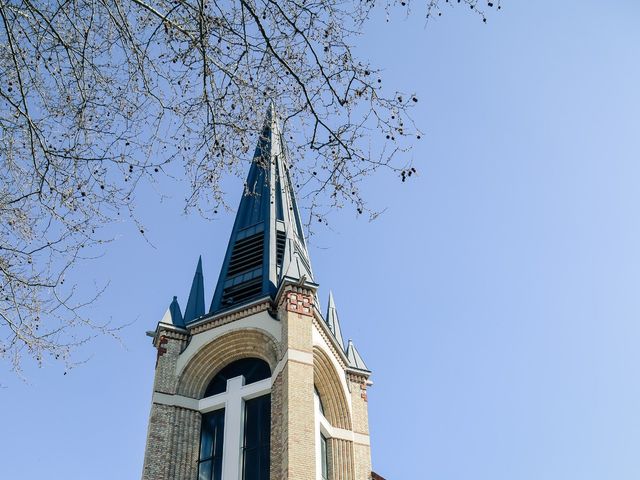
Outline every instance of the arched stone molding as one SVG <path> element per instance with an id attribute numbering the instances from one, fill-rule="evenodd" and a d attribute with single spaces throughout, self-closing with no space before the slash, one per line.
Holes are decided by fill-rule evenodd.
<path id="1" fill-rule="evenodd" d="M 329 470 L 332 479 L 339 480 L 352 480 L 356 479 L 355 472 L 353 442 L 335 438 L 329 439 L 329 447 L 328 451 L 329 455 Z M 360 477 L 364 479 L 369 477 Z"/>
<path id="2" fill-rule="evenodd" d="M 327 354 L 318 347 L 313 347 L 313 353 L 314 375 L 314 382 L 323 403 L 326 418 L 332 426 L 347 430 L 352 430 L 352 425 L 349 405 L 340 378 L 341 378 Z"/>
<path id="3" fill-rule="evenodd" d="M 177 375 L 181 376 L 185 368 L 191 361 L 195 355 L 214 341 L 225 334 L 234 331 L 242 329 L 264 331 L 267 335 L 273 337 L 278 345 L 281 340 L 281 336 L 282 326 L 280 322 L 272 318 L 267 311 L 260 311 L 251 315 L 222 324 L 218 325 L 214 328 L 209 328 L 205 330 L 200 330 L 207 325 L 197 327 L 187 346 L 179 356 L 176 363 Z"/>
<path id="4" fill-rule="evenodd" d="M 276 366 L 281 355 L 276 340 L 266 332 L 256 329 L 243 329 L 231 331 L 217 338 L 197 352 L 188 363 L 180 376 L 178 387 L 178 394 L 193 398 L 201 399 L 208 384 L 217 372 L 232 362 L 247 357 L 255 357 L 265 360 L 269 365 L 272 372 Z"/>

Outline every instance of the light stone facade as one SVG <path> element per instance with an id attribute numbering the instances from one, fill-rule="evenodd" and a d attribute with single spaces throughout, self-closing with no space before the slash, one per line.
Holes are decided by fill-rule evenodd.
<path id="1" fill-rule="evenodd" d="M 254 357 L 266 361 L 271 368 L 271 480 L 317 480 L 319 476 L 317 464 L 317 420 L 314 408 L 314 386 L 324 405 L 326 421 L 321 428 L 328 438 L 329 478 L 333 480 L 367 480 L 371 478 L 371 468 L 367 405 L 368 372 L 351 366 L 344 352 L 319 312 L 314 289 L 284 282 L 274 299 L 265 298 L 232 311 L 209 317 L 183 328 L 161 322 L 155 332 L 154 343 L 158 353 L 142 480 L 197 480 L 202 400 L 206 387 L 217 372 L 230 363 L 241 358 Z"/>

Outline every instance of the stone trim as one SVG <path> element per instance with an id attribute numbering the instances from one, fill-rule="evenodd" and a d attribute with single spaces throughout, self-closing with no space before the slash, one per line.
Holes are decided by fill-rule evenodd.
<path id="1" fill-rule="evenodd" d="M 153 343 L 156 348 L 162 338 L 166 338 L 184 341 L 189 339 L 189 335 L 187 332 L 172 325 L 162 323 L 158 323 L 154 336 Z"/>
<path id="2" fill-rule="evenodd" d="M 244 318 L 263 311 L 271 309 L 271 302 L 268 298 L 260 302 L 237 310 L 211 317 L 211 319 L 204 319 L 189 328 L 191 334 L 195 335 L 242 318 Z"/>
<path id="3" fill-rule="evenodd" d="M 187 364 L 183 370 L 178 382 L 178 393 L 188 397 L 201 398 L 209 382 L 220 369 L 232 362 L 241 358 L 254 357 L 265 360 L 273 372 L 278 362 L 278 347 L 275 341 L 263 331 L 255 329 L 244 329 L 240 330 L 234 330 L 217 338 L 196 353 Z"/>
<path id="4" fill-rule="evenodd" d="M 370 376 L 368 372 L 365 372 L 357 370 L 347 369 L 346 374 L 348 380 L 355 383 L 367 385 L 368 380 L 369 376 Z"/>
<path id="5" fill-rule="evenodd" d="M 344 369 L 348 369 L 348 364 L 346 354 L 335 346 L 337 341 L 331 332 L 328 326 L 324 320 L 316 315 L 314 315 L 313 323 L 320 335 L 322 337 L 333 354 L 339 362 L 341 367 Z"/>
<path id="6" fill-rule="evenodd" d="M 283 303 L 286 310 L 295 313 L 306 316 L 313 316 L 312 310 L 313 300 L 312 296 L 301 293 L 293 292 L 289 291 L 284 294 L 284 299 Z"/>
<path id="7" fill-rule="evenodd" d="M 315 303 L 314 300 L 314 296 L 315 290 L 307 287 L 300 286 L 289 284 L 284 284 L 277 293 L 275 299 L 274 303 L 279 307 L 281 307 L 288 297 L 288 293 L 293 293 L 299 295 L 308 297 L 311 299 L 309 305 L 310 310 L 308 315 L 311 315 L 311 312 Z"/>
<path id="8" fill-rule="evenodd" d="M 325 352 L 318 347 L 314 347 L 313 352 L 314 376 L 314 383 L 317 388 L 326 410 L 325 415 L 332 426 L 348 430 L 352 430 L 352 425 L 349 404 L 339 378 L 339 374 Z"/>

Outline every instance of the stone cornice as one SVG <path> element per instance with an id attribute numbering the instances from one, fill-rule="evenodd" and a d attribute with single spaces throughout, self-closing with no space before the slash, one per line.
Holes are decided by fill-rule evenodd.
<path id="1" fill-rule="evenodd" d="M 285 294 L 287 292 L 292 292 L 298 294 L 310 296 L 313 298 L 315 297 L 315 293 L 317 289 L 317 285 L 315 284 L 303 283 L 305 284 L 296 284 L 286 279 L 280 286 L 277 292 L 274 300 L 274 304 L 280 307 L 283 302 L 287 297 Z"/>
<path id="2" fill-rule="evenodd" d="M 170 324 L 159 322 L 156 328 L 153 339 L 153 345 L 157 348 L 161 338 L 165 338 L 179 340 L 188 340 L 190 334 L 184 329 Z"/>
<path id="3" fill-rule="evenodd" d="M 272 303 L 268 297 L 259 300 L 252 304 L 246 305 L 239 308 L 203 319 L 196 323 L 188 327 L 190 335 L 194 335 L 211 329 L 260 312 L 271 309 Z"/>
<path id="4" fill-rule="evenodd" d="M 338 343 L 334 336 L 329 329 L 328 325 L 326 323 L 316 310 L 314 317 L 314 324 L 322 337 L 330 348 L 335 357 L 339 360 L 341 366 L 344 370 L 348 370 L 348 360 L 343 350 L 339 348 Z"/>
<path id="5" fill-rule="evenodd" d="M 369 378 L 372 372 L 352 368 L 348 367 L 346 371 L 347 375 L 347 379 L 356 383 L 362 383 L 367 384 Z"/>

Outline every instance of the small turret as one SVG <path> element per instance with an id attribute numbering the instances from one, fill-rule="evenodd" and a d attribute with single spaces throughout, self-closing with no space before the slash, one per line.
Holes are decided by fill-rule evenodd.
<path id="1" fill-rule="evenodd" d="M 161 323 L 171 324 L 175 326 L 184 328 L 185 324 L 178 301 L 175 295 L 170 305 L 162 318 Z"/>
<path id="2" fill-rule="evenodd" d="M 366 371 L 368 372 L 369 370 L 361 356 L 357 350 L 351 339 L 348 342 L 348 346 L 346 352 L 347 358 L 349 362 L 350 367 L 355 368 L 359 370 Z"/>
<path id="3" fill-rule="evenodd" d="M 184 323 L 188 324 L 205 314 L 204 283 L 202 267 L 202 259 L 200 255 L 194 276 L 187 304 L 184 315 Z"/>
<path id="4" fill-rule="evenodd" d="M 332 292 L 330 291 L 327 311 L 325 319 L 331 331 L 338 342 L 341 349 L 344 349 L 344 344 L 337 310 Z"/>

